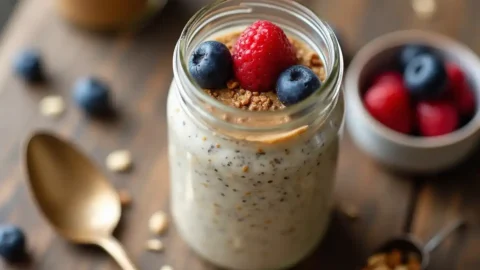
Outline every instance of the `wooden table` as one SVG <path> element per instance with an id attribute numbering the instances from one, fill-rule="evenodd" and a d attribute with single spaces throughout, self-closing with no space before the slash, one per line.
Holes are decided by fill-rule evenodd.
<path id="1" fill-rule="evenodd" d="M 119 148 L 131 149 L 135 160 L 134 172 L 124 175 L 116 175 L 106 172 L 117 187 L 129 189 L 134 197 L 134 204 L 124 212 L 124 219 L 117 234 L 140 269 L 159 269 L 165 262 L 181 270 L 215 269 L 197 258 L 181 240 L 172 226 L 165 239 L 166 249 L 164 255 L 145 252 L 145 242 L 149 237 L 147 226 L 148 219 L 153 212 L 160 209 L 168 211 L 168 187 L 165 109 L 167 92 L 172 76 L 171 62 L 174 45 L 185 22 L 191 16 L 185 7 L 188 0 L 172 0 L 153 25 L 138 33 L 101 36 L 72 28 L 57 17 L 47 0 L 23 0 L 19 5 L 3 36 L 0 54 L 0 221 L 19 224 L 27 231 L 34 260 L 30 265 L 15 268 L 0 264 L 0 269 L 68 270 L 73 269 L 118 269 L 117 265 L 101 250 L 70 245 L 53 233 L 37 210 L 27 190 L 21 146 L 31 132 L 39 128 L 53 130 L 77 143 L 98 163 L 102 165 L 108 153 Z M 421 239 L 427 239 L 447 222 L 460 215 L 466 216 L 471 225 L 466 231 L 452 236 L 432 254 L 431 269 L 480 270 L 480 193 L 480 152 L 455 170 L 429 177 L 402 176 L 393 174 L 378 165 L 355 147 L 347 136 L 342 145 L 335 201 L 341 205 L 357 207 L 360 217 L 355 222 L 336 212 L 327 235 L 315 254 L 300 264 L 297 269 L 354 269 L 370 251 L 389 238 L 410 231 Z M 480 53 L 480 0 L 438 0 L 437 16 L 428 22 L 415 17 L 409 1 L 357 0 L 305 0 L 319 15 L 337 26 L 344 36 L 349 51 L 354 51 L 376 36 L 398 29 L 419 28 L 434 30 L 461 40 Z M 115 102 L 121 116 L 115 121 L 105 122 L 86 118 L 71 102 L 70 88 L 76 77 L 94 73 L 110 81 L 115 93 Z M 51 80 L 46 86 L 28 87 L 12 75 L 10 65 L 12 56 L 19 48 L 30 44 L 41 49 L 45 57 Z M 64 96 L 69 106 L 64 116 L 57 120 L 42 117 L 38 112 L 38 101 L 47 94 L 58 94 Z"/>

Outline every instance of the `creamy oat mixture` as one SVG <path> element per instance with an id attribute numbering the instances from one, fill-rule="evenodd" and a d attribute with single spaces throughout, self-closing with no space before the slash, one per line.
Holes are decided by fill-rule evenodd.
<path id="1" fill-rule="evenodd" d="M 276 139 L 254 140 L 232 136 L 224 136 L 201 125 L 181 108 L 178 90 L 173 82 L 168 99 L 169 153 L 170 159 L 172 213 L 179 232 L 194 250 L 206 259 L 218 265 L 232 269 L 279 269 L 293 265 L 306 256 L 324 235 L 329 217 L 338 151 L 338 131 L 343 118 L 343 101 L 339 101 L 327 122 L 318 129 L 306 126 Z M 273 92 L 256 94 L 232 85 L 236 82 L 231 82 L 228 89 L 212 91 L 205 90 L 214 97 L 232 106 L 248 110 L 274 110 L 283 108 Z M 300 61 L 316 62 L 312 65 L 321 79 L 325 77 L 323 66 L 312 50 L 295 40 Z M 249 95 L 249 102 L 235 104 L 243 100 Z"/>

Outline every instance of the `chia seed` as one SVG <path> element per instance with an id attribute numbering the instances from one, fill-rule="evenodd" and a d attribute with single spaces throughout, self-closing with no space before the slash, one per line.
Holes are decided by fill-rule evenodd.
<path id="1" fill-rule="evenodd" d="M 267 153 L 263 152 L 257 152 L 256 155 L 257 159 L 258 158 L 265 155 Z"/>

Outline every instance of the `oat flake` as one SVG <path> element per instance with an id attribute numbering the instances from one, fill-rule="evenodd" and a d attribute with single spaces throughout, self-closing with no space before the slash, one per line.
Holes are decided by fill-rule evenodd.
<path id="1" fill-rule="evenodd" d="M 132 200 L 131 194 L 126 190 L 119 190 L 118 193 L 120 200 L 121 205 L 125 207 L 131 204 Z"/>
<path id="2" fill-rule="evenodd" d="M 160 235 L 164 233 L 168 226 L 168 218 L 166 213 L 162 211 L 158 211 L 152 215 L 149 221 L 149 228 L 152 234 Z"/>
<path id="3" fill-rule="evenodd" d="M 50 117 L 56 117 L 61 115 L 65 110 L 65 104 L 63 98 L 60 96 L 45 96 L 40 102 L 40 111 L 42 115 Z"/>
<path id="4" fill-rule="evenodd" d="M 427 19 L 432 17 L 436 11 L 437 5 L 435 0 L 412 0 L 412 7 L 417 16 L 423 19 Z"/>
<path id="5" fill-rule="evenodd" d="M 156 239 L 151 239 L 147 241 L 146 246 L 149 251 L 154 251 L 156 252 L 163 251 L 164 247 L 163 243 L 160 240 Z"/>
<path id="6" fill-rule="evenodd" d="M 131 154 L 128 150 L 118 150 L 109 154 L 106 159 L 106 165 L 109 170 L 116 172 L 124 172 L 131 168 L 132 163 L 132 159 Z"/>

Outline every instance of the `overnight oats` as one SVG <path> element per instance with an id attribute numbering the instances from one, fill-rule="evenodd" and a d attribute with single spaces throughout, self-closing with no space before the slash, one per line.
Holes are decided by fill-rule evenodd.
<path id="1" fill-rule="evenodd" d="M 175 223 L 181 236 L 197 253 L 210 262 L 231 269 L 280 269 L 290 267 L 309 254 L 324 235 L 329 219 L 338 153 L 339 135 L 344 113 L 341 85 L 343 73 L 343 62 L 338 42 L 330 28 L 307 9 L 295 2 L 286 0 L 260 0 L 242 1 L 230 0 L 208 6 L 195 15 L 185 28 L 175 50 L 174 61 L 174 80 L 170 89 L 167 105 L 171 188 L 171 207 Z"/>

